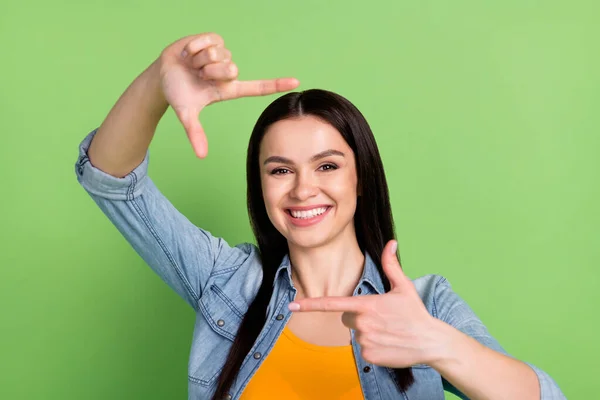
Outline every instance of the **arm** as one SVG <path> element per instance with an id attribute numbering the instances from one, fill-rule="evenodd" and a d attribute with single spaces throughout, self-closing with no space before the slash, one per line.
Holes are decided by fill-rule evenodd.
<path id="1" fill-rule="evenodd" d="M 268 80 L 237 81 L 238 68 L 231 60 L 231 52 L 225 48 L 223 39 L 213 32 L 185 37 L 175 42 L 162 51 L 160 57 L 149 66 L 126 90 L 111 110 L 97 132 L 89 149 L 88 155 L 91 162 L 104 172 L 117 177 L 123 177 L 141 163 L 147 151 L 157 126 L 169 105 L 172 107 L 183 126 L 195 152 L 200 157 L 206 156 L 208 150 L 206 136 L 198 120 L 198 116 L 205 107 L 215 102 L 250 96 L 261 96 L 295 89 L 299 83 L 296 79 L 288 78 Z"/>
<path id="2" fill-rule="evenodd" d="M 93 137 L 87 153 L 90 161 L 95 167 L 110 175 L 120 178 L 124 177 L 143 161 L 160 120 L 168 108 L 168 104 L 161 91 L 159 74 L 160 64 L 158 60 L 153 63 L 139 76 L 133 82 L 122 95 L 113 107 Z"/>
<path id="3" fill-rule="evenodd" d="M 445 278 L 440 278 L 436 286 L 434 298 L 440 336 L 445 341 L 442 353 L 438 355 L 437 361 L 430 364 L 443 376 L 445 389 L 463 398 L 482 399 L 526 399 L 559 400 L 565 398 L 556 383 L 546 373 L 530 364 L 522 362 L 509 356 L 499 344 L 489 333 L 483 324 L 468 305 L 454 292 Z"/>
<path id="4" fill-rule="evenodd" d="M 384 294 L 366 296 L 306 298 L 289 303 L 289 310 L 297 312 L 342 312 L 342 323 L 354 331 L 363 361 L 387 368 L 405 368 L 419 364 L 426 364 L 439 371 L 445 389 L 464 399 L 539 399 L 541 394 L 542 400 L 563 400 L 564 396 L 551 378 L 541 370 L 508 357 L 504 351 L 469 307 L 452 289 L 444 277 L 434 276 L 434 280 L 427 278 L 425 288 L 419 282 L 420 290 L 403 272 L 396 255 L 397 244 L 392 239 L 385 247 L 381 257 L 382 268 L 390 283 L 390 290 Z"/>
<path id="5" fill-rule="evenodd" d="M 148 149 L 158 123 L 168 106 L 172 106 L 183 125 L 197 155 L 206 156 L 206 139 L 198 120 L 199 110 L 212 102 L 252 95 L 269 94 L 282 90 L 288 90 L 298 84 L 295 80 L 240 82 L 236 80 L 237 70 L 230 60 L 231 55 L 218 35 L 202 34 L 181 39 L 164 50 L 159 58 L 139 76 L 122 95 L 98 130 L 93 131 L 81 143 L 76 168 L 78 180 L 109 219 L 155 272 L 195 309 L 210 276 L 222 270 L 230 270 L 242 265 L 254 250 L 251 246 L 229 247 L 226 242 L 195 226 L 162 195 L 147 175 Z"/>
<path id="6" fill-rule="evenodd" d="M 231 247 L 223 239 L 214 237 L 207 231 L 196 226 L 180 213 L 158 189 L 147 174 L 149 156 L 147 155 L 140 164 L 122 178 L 118 178 L 104 172 L 93 165 L 88 158 L 89 147 L 97 132 L 93 131 L 80 144 L 79 156 L 76 166 L 78 181 L 126 240 L 159 277 L 193 308 L 197 309 L 199 300 L 210 277 L 221 270 L 234 268 L 241 265 L 251 256 L 253 249 L 245 246 Z"/>

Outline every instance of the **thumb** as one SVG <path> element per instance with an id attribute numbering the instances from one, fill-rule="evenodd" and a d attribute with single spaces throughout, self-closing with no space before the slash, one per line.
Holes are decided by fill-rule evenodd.
<path id="1" fill-rule="evenodd" d="M 407 278 L 404 274 L 398 260 L 396 253 L 397 247 L 397 242 L 394 240 L 390 240 L 384 248 L 382 256 L 382 264 L 383 270 L 390 282 L 392 290 L 399 287 L 403 286 L 405 281 Z"/>
<path id="2" fill-rule="evenodd" d="M 184 127 L 187 136 L 198 158 L 206 158 L 208 151 L 208 145 L 206 136 L 203 128 L 198 119 L 199 112 L 191 108 L 185 107 L 174 109 L 174 110 L 178 118 Z"/>

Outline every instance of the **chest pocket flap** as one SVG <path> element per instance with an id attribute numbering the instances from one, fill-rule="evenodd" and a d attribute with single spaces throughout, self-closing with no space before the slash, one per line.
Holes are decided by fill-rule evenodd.
<path id="1" fill-rule="evenodd" d="M 200 301 L 200 308 L 205 317 L 207 322 L 215 332 L 233 341 L 242 322 L 243 315 L 230 299 L 225 294 L 220 288 L 213 284 L 209 287 L 209 291 L 204 294 Z"/>

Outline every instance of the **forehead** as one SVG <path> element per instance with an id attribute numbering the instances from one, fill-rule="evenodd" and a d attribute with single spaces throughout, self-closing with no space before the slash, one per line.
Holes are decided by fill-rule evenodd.
<path id="1" fill-rule="evenodd" d="M 323 151 L 332 149 L 341 151 L 346 154 L 351 155 L 352 151 L 340 133 L 331 125 L 318 118 L 311 116 L 304 116 L 297 118 L 282 120 L 271 125 L 265 134 L 261 143 L 259 160 L 262 160 L 273 155 L 289 158 L 295 161 L 305 161 L 309 159 L 314 155 Z"/>

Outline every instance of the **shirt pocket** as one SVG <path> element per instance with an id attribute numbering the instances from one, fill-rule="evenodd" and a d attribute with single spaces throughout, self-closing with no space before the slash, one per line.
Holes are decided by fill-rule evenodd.
<path id="1" fill-rule="evenodd" d="M 221 373 L 233 342 L 243 319 L 243 315 L 226 294 L 217 286 L 213 284 L 205 292 L 199 302 L 199 312 L 195 329 L 189 367 L 189 380 L 203 386 L 209 386 L 215 383 Z"/>

